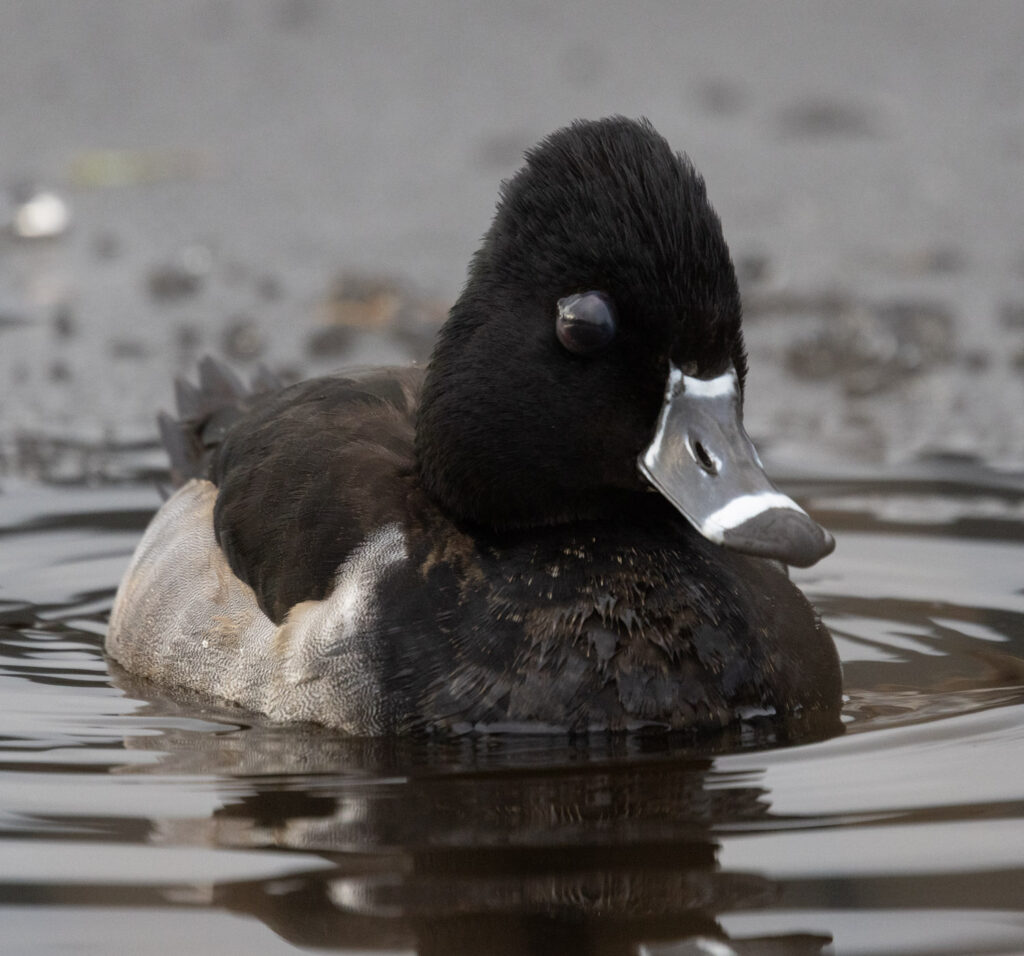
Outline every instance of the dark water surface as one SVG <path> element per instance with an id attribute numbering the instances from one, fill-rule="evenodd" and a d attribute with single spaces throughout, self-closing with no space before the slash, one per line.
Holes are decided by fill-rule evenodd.
<path id="1" fill-rule="evenodd" d="M 838 475 L 784 481 L 838 534 L 837 554 L 796 578 L 823 613 L 841 648 L 846 679 L 845 735 L 821 741 L 785 742 L 768 722 L 710 747 L 653 739 L 492 738 L 433 743 L 347 741 L 314 728 L 274 726 L 204 700 L 174 697 L 109 670 L 100 647 L 117 580 L 159 496 L 148 480 L 88 488 L 8 480 L 0 497 L 0 934 L 3 953 L 282 953 L 321 948 L 349 952 L 447 954 L 1009 953 L 1024 951 L 1024 481 L 960 461 L 935 460 L 880 479 Z"/>

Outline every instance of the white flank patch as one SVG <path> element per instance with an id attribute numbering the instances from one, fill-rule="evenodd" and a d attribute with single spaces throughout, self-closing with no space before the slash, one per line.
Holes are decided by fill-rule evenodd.
<path id="1" fill-rule="evenodd" d="M 333 623 L 337 634 L 351 637 L 372 626 L 376 615 L 376 593 L 380 580 L 392 565 L 406 559 L 407 553 L 405 538 L 401 528 L 396 522 L 381 528 L 366 538 L 352 553 L 339 569 L 333 594 L 325 602 L 333 611 Z"/>
<path id="2" fill-rule="evenodd" d="M 775 491 L 765 491 L 759 493 L 744 495 L 735 498 L 706 518 L 700 528 L 702 535 L 717 543 L 722 543 L 725 532 L 737 527 L 767 510 L 774 508 L 793 510 L 806 515 L 805 511 L 786 495 Z"/>
<path id="3" fill-rule="evenodd" d="M 683 375 L 684 394 L 697 398 L 716 398 L 736 394 L 736 373 L 731 368 L 729 371 L 712 379 L 702 379 Z"/>

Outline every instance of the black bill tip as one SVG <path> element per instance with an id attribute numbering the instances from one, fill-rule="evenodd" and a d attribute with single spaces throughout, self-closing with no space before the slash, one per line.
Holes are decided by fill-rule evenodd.
<path id="1" fill-rule="evenodd" d="M 809 567 L 831 553 L 835 547 L 835 539 L 831 534 L 802 511 L 789 508 L 773 508 L 767 509 L 736 526 L 723 531 L 721 537 L 721 543 L 728 548 L 751 555 L 776 559 L 795 567 Z"/>

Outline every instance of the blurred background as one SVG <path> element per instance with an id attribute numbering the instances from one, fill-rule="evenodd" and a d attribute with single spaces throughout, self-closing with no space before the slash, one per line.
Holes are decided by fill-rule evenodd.
<path id="1" fill-rule="evenodd" d="M 524 148 L 578 116 L 644 115 L 704 173 L 744 286 L 751 369 L 747 426 L 772 459 L 798 469 L 873 469 L 923 458 L 977 458 L 999 468 L 1024 463 L 1024 5 L 1018 2 L 666 3 L 330 2 L 326 0 L 5 0 L 0 15 L 0 470 L 57 479 L 103 478 L 117 472 L 120 450 L 151 444 L 156 410 L 171 404 L 173 375 L 190 372 L 203 352 L 224 356 L 243 373 L 261 362 L 290 377 L 340 366 L 423 359 L 493 211 L 499 182 L 517 169 Z"/>

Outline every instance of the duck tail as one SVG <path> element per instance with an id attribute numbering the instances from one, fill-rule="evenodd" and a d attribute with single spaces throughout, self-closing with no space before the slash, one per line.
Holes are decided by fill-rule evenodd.
<path id="1" fill-rule="evenodd" d="M 250 409 L 259 397 L 280 391 L 284 386 L 280 379 L 264 366 L 259 366 L 248 387 L 235 372 L 211 356 L 206 356 L 200 361 L 198 386 L 182 378 L 175 380 L 176 417 L 163 412 L 157 417 L 160 437 L 169 457 L 171 477 L 174 487 L 179 487 L 190 479 L 207 477 L 211 459 L 215 450 L 232 424 Z"/>

